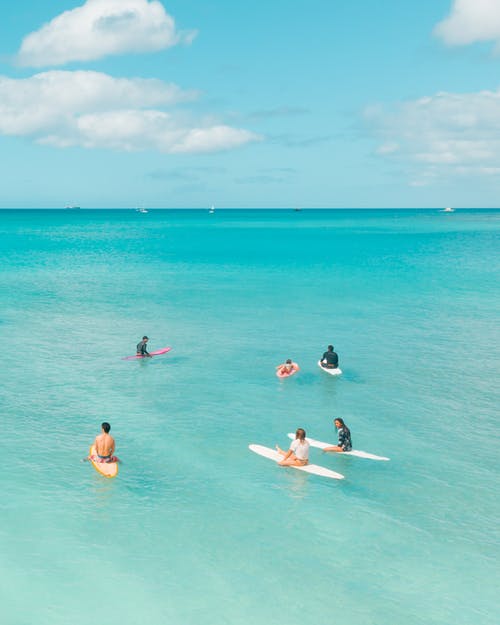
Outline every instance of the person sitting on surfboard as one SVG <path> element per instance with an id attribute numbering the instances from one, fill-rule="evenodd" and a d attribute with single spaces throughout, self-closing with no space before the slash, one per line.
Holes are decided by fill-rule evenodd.
<path id="1" fill-rule="evenodd" d="M 281 375 L 289 374 L 293 372 L 293 371 L 297 371 L 299 370 L 299 366 L 290 359 L 287 359 L 286 362 L 277 366 L 276 369 Z"/>
<path id="2" fill-rule="evenodd" d="M 338 368 L 339 359 L 337 354 L 334 350 L 334 346 L 329 344 L 327 351 L 325 352 L 320 360 L 321 364 L 324 368 L 332 368 L 330 369 Z"/>
<path id="3" fill-rule="evenodd" d="M 109 434 L 111 425 L 104 421 L 101 426 L 102 430 L 102 433 L 96 437 L 95 442 L 96 457 L 91 458 L 95 461 L 100 462 L 119 462 L 119 459 L 113 455 L 115 450 L 115 442 L 113 437 Z"/>
<path id="4" fill-rule="evenodd" d="M 137 348 L 136 348 L 138 357 L 139 356 L 146 357 L 151 357 L 151 355 L 147 350 L 147 344 L 148 340 L 149 340 L 147 336 L 143 336 L 142 341 L 137 344 Z"/>
<path id="5" fill-rule="evenodd" d="M 288 451 L 283 451 L 277 444 L 276 447 L 277 452 L 285 457 L 278 464 L 281 466 L 303 466 L 308 464 L 309 443 L 306 439 L 306 433 L 304 429 L 298 428 L 296 431 L 295 440 L 292 441 Z"/>
<path id="6" fill-rule="evenodd" d="M 337 429 L 338 437 L 338 444 L 334 446 L 322 448 L 324 452 L 346 452 L 352 450 L 352 443 L 350 430 L 344 422 L 342 418 L 335 418 L 334 424 Z"/>

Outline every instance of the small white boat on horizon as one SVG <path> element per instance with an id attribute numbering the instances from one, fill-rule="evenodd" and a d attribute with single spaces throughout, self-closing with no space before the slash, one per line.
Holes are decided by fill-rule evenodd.
<path id="1" fill-rule="evenodd" d="M 444 212 L 449 213 L 454 212 L 454 209 L 451 207 L 447 207 L 441 211 Z"/>
<path id="2" fill-rule="evenodd" d="M 209 214 L 213 214 L 215 212 L 215 208 L 213 204 L 209 210 Z"/>
<path id="3" fill-rule="evenodd" d="M 137 212 L 144 214 L 148 213 L 148 210 L 144 208 L 137 208 L 136 211 Z"/>

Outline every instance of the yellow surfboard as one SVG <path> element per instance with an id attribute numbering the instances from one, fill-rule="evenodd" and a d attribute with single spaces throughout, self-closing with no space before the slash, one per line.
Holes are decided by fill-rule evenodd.
<path id="1" fill-rule="evenodd" d="M 96 462 L 92 460 L 92 456 L 96 455 L 95 445 L 93 443 L 90 448 L 89 454 L 89 458 L 91 463 L 97 472 L 107 478 L 115 478 L 118 474 L 118 462 L 109 462 L 111 463 L 103 462 Z"/>

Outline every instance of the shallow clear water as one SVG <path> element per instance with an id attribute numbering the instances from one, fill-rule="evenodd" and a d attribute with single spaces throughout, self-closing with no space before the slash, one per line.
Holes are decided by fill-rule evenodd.
<path id="1" fill-rule="evenodd" d="M 103 614 L 121 625 L 142 625 L 147 622 L 202 625 L 278 624 L 309 625 L 338 622 L 347 625 L 490 625 L 497 624 L 499 481 L 497 418 L 499 363 L 499 211 L 457 211 L 450 216 L 436 211 L 216 211 L 152 211 L 145 215 L 130 211 L 4 211 L 0 213 L 1 275 L 0 335 L 4 349 L 1 383 L 0 617 L 4 625 L 83 625 Z M 301 425 L 316 439 L 335 441 L 332 416 L 343 416 L 359 449 L 392 457 L 389 464 L 311 452 L 311 460 L 345 474 L 342 482 L 281 468 L 247 450 L 248 443 L 287 445 L 286 433 Z M 117 480 L 104 480 L 82 459 L 104 419 L 110 420 L 123 464 Z M 153 348 L 172 345 L 170 354 L 147 362 L 122 361 L 146 332 Z M 345 375 L 332 379 L 315 364 L 329 342 L 335 343 Z M 289 357 L 301 364 L 299 375 L 279 381 L 273 367 Z"/>

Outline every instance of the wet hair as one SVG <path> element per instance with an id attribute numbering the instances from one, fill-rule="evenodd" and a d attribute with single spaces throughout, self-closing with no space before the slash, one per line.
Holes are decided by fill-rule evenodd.
<path id="1" fill-rule="evenodd" d="M 306 432 L 303 428 L 299 428 L 296 430 L 296 434 L 295 438 L 297 439 L 304 440 L 306 437 Z"/>
<path id="2" fill-rule="evenodd" d="M 143 336 L 142 339 L 145 340 L 149 340 L 148 336 Z"/>
<path id="3" fill-rule="evenodd" d="M 286 364 L 292 364 L 292 360 L 291 359 L 287 359 L 286 362 Z"/>
<path id="4" fill-rule="evenodd" d="M 341 418 L 336 417 L 335 419 L 334 417 L 334 422 L 339 422 L 341 426 L 348 435 L 350 435 L 350 431 L 347 425 L 345 424 L 343 419 Z"/>
<path id="5" fill-rule="evenodd" d="M 332 345 L 328 345 L 328 349 L 329 351 L 333 351 L 334 350 L 334 346 Z"/>
<path id="6" fill-rule="evenodd" d="M 109 423 L 107 422 L 103 422 L 101 425 L 101 426 L 105 433 L 109 433 L 111 427 Z"/>

